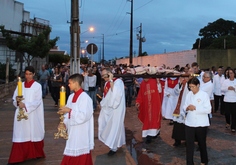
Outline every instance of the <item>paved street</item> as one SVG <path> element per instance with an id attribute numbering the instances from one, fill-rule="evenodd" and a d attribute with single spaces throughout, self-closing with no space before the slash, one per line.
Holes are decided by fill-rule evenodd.
<path id="1" fill-rule="evenodd" d="M 185 148 L 184 143 L 178 148 L 173 147 L 174 140 L 171 137 L 173 126 L 169 125 L 167 120 L 162 120 L 161 135 L 150 144 L 146 145 L 142 143 L 141 131 L 142 125 L 137 117 L 138 113 L 135 107 L 128 107 L 126 111 L 125 123 L 126 129 L 126 137 L 127 145 L 118 150 L 117 154 L 112 157 L 108 157 L 106 153 L 110 150 L 105 145 L 98 140 L 97 135 L 97 118 L 99 113 L 98 109 L 94 114 L 95 120 L 95 149 L 92 151 L 93 161 L 95 165 L 102 165 L 106 164 L 119 165 L 130 165 L 137 164 L 142 165 L 171 164 L 185 164 Z M 209 128 L 207 140 L 209 164 L 236 164 L 236 135 L 231 133 L 230 130 L 225 129 L 225 124 L 224 117 L 218 113 L 213 114 L 212 124 Z M 30 160 L 23 163 L 19 163 L 19 165 L 59 165 L 63 157 L 63 152 L 65 145 L 65 140 L 62 139 L 54 140 L 54 133 L 57 132 L 57 126 L 59 122 L 59 115 L 56 114 L 57 108 L 56 109 L 50 96 L 48 96 L 44 99 L 45 113 L 45 128 L 46 132 L 44 141 L 45 145 L 44 150 L 46 155 L 46 159 Z M 13 118 L 15 110 L 9 97 L 1 100 L 0 108 L 1 110 L 0 116 L 1 120 L 0 125 L 0 165 L 4 165 L 7 164 L 8 158 L 11 150 L 12 142 L 12 136 Z M 200 164 L 200 157 L 199 150 L 195 152 L 194 160 L 196 164 Z M 142 152 L 142 148 L 146 149 L 146 151 Z"/>
<path id="2" fill-rule="evenodd" d="M 130 152 L 132 156 L 139 165 L 144 165 L 148 164 L 152 165 L 157 164 L 165 164 L 169 165 L 176 164 L 180 165 L 182 164 L 186 164 L 185 157 L 186 148 L 183 141 L 181 146 L 176 148 L 172 146 L 174 144 L 174 140 L 171 138 L 173 126 L 170 126 L 168 120 L 162 120 L 161 132 L 159 137 L 150 144 L 146 145 L 142 144 L 141 132 L 141 128 L 142 124 L 137 119 L 138 111 L 133 107 L 131 108 L 127 108 L 126 119 L 126 129 L 130 130 L 128 134 L 125 135 L 129 137 L 129 139 L 127 143 L 127 147 Z M 209 163 L 213 165 L 219 164 L 236 165 L 236 135 L 230 132 L 230 130 L 225 128 L 225 121 L 224 117 L 218 113 L 213 114 L 212 124 L 209 128 L 207 138 L 207 149 L 208 153 Z M 194 161 L 196 164 L 200 164 L 200 152 L 195 150 L 194 157 Z M 142 148 L 144 148 L 148 151 L 142 152 Z"/>
<path id="3" fill-rule="evenodd" d="M 56 113 L 58 109 L 54 107 L 54 103 L 50 95 L 46 95 L 48 96 L 44 99 L 45 115 L 45 132 L 46 130 L 44 141 L 44 149 L 46 157 L 44 160 L 43 158 L 36 160 L 28 160 L 22 163 L 19 163 L 19 165 L 59 165 L 63 158 L 63 153 L 65 146 L 65 140 L 61 138 L 54 140 L 54 135 L 57 131 L 57 127 L 59 123 L 59 115 Z M 9 157 L 12 145 L 12 141 L 13 121 L 15 109 L 13 105 L 10 97 L 8 98 L 1 99 L 0 110 L 0 116 L 1 120 L 0 125 L 0 165 L 6 165 Z M 94 131 L 95 139 L 95 148 L 92 152 L 93 161 L 95 165 L 103 165 L 107 164 L 118 165 L 134 165 L 136 164 L 134 160 L 124 145 L 117 152 L 117 154 L 111 157 L 108 157 L 107 154 L 109 152 L 109 148 L 105 146 L 102 142 L 99 141 L 97 136 L 98 128 L 97 119 L 99 114 L 99 110 L 94 113 L 95 127 L 95 133 Z"/>

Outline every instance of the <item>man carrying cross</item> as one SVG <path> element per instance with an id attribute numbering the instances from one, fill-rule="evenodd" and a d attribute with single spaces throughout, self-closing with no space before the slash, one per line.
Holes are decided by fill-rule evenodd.
<path id="1" fill-rule="evenodd" d="M 150 79 L 146 78 L 141 82 L 139 93 L 136 100 L 136 107 L 138 107 L 140 111 L 138 116 L 141 122 L 143 123 L 142 136 L 144 139 L 146 136 L 146 143 L 150 143 L 152 140 L 152 138 L 156 137 L 159 135 L 161 124 L 161 102 L 159 96 L 159 92 L 161 92 L 161 86 L 158 79 Z"/>

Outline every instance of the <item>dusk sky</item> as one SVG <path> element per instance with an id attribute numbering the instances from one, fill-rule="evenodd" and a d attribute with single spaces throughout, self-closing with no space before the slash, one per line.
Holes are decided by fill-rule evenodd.
<path id="1" fill-rule="evenodd" d="M 210 22 L 213 22 L 220 18 L 228 20 L 236 21 L 236 0 L 200 0 L 196 1 L 192 0 L 134 0 L 133 49 L 138 55 L 138 41 L 136 36 L 137 32 L 136 28 L 142 23 L 143 27 L 143 35 L 146 39 L 146 41 L 143 45 L 143 52 L 146 51 L 148 55 L 159 54 L 166 52 L 171 52 L 188 50 L 192 49 L 192 45 L 198 37 L 199 30 L 205 26 Z M 81 35 L 81 41 L 87 40 L 91 43 L 95 43 L 99 49 L 102 47 L 102 33 L 105 37 L 105 60 L 129 56 L 130 26 L 130 14 L 126 14 L 130 11 L 130 2 L 125 0 L 79 0 L 81 6 L 80 11 L 80 21 L 84 21 L 81 25 L 81 32 L 87 31 L 90 27 L 94 27 L 94 32 L 87 32 Z M 31 18 L 36 17 L 49 20 L 52 28 L 51 38 L 60 37 L 60 39 L 57 44 L 61 50 L 66 50 L 70 55 L 70 41 L 69 26 L 71 25 L 66 22 L 70 20 L 70 0 L 17 0 L 20 2 L 24 3 L 24 9 L 30 12 Z M 93 57 L 96 62 L 98 59 L 99 52 Z M 86 47 L 87 44 L 81 42 L 81 47 Z"/>

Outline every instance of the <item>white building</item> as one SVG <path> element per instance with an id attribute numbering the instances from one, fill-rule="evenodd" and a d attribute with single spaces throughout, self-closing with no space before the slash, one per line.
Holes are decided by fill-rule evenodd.
<path id="1" fill-rule="evenodd" d="M 6 30 L 10 30 L 9 31 L 12 35 L 16 37 L 20 35 L 22 35 L 26 37 L 31 37 L 32 35 L 36 35 L 40 32 L 41 32 L 48 27 L 49 27 L 49 21 L 42 19 L 38 18 L 30 19 L 30 12 L 24 10 L 24 4 L 16 1 L 14 0 L 0 0 L 0 25 L 4 25 Z M 7 48 L 6 44 L 6 40 L 3 38 L 1 32 L 0 35 L 0 62 L 2 63 L 6 63 L 6 60 L 8 56 L 10 62 L 14 67 L 16 69 L 18 60 L 20 61 L 22 70 L 24 71 L 24 68 L 26 64 L 24 59 L 22 55 L 18 52 L 13 51 Z M 41 68 L 41 65 L 46 64 L 46 58 L 43 59 L 39 58 L 35 58 L 31 61 L 31 65 L 35 67 L 37 73 Z"/>

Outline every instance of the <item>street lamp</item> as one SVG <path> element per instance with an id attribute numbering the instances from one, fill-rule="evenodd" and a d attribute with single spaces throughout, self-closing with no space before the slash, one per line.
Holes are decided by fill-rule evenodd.
<path id="1" fill-rule="evenodd" d="M 81 34 L 81 35 L 89 31 L 92 31 L 90 32 L 94 31 L 94 28 L 92 27 L 91 26 L 88 30 L 82 33 Z"/>

